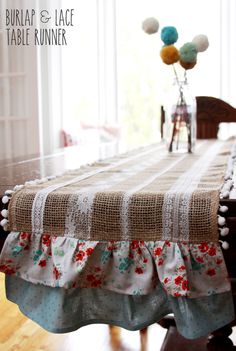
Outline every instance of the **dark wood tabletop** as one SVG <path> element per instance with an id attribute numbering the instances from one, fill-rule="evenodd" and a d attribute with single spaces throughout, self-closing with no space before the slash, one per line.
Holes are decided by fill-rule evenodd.
<path id="1" fill-rule="evenodd" d="M 27 181 L 44 178 L 45 177 L 61 174 L 69 170 L 77 169 L 82 165 L 89 164 L 98 160 L 104 159 L 108 157 L 111 157 L 121 150 L 120 145 L 115 142 L 90 145 L 86 143 L 71 147 L 60 149 L 55 153 L 43 155 L 41 154 L 34 154 L 23 157 L 13 158 L 14 159 L 0 161 L 0 200 L 6 190 L 12 190 L 14 186 L 23 184 Z M 4 231 L 0 225 L 0 252 L 8 233 Z M 0 212 L 3 207 L 1 200 L 0 202 Z M 0 220 L 3 219 L 0 213 Z"/>
<path id="2" fill-rule="evenodd" d="M 60 149 L 54 153 L 45 155 L 37 154 L 29 155 L 26 157 L 20 157 L 9 160 L 0 161 L 0 195 L 3 195 L 6 189 L 11 189 L 18 184 L 23 184 L 27 181 L 41 178 L 62 173 L 68 170 L 78 168 L 82 165 L 90 163 L 107 157 L 111 157 L 120 150 L 119 144 L 113 142 L 95 145 L 80 144 L 81 145 Z"/>

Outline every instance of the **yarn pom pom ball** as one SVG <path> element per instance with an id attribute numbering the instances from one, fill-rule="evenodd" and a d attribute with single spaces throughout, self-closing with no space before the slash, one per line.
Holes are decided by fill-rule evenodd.
<path id="1" fill-rule="evenodd" d="M 195 44 L 188 42 L 189 43 L 185 43 L 179 50 L 180 54 L 180 60 L 184 62 L 196 62 L 197 54 L 197 50 Z"/>
<path id="2" fill-rule="evenodd" d="M 192 62 L 188 62 L 182 61 L 180 59 L 180 65 L 186 70 L 192 69 L 196 64 L 197 63 L 196 61 Z"/>
<path id="3" fill-rule="evenodd" d="M 195 36 L 192 41 L 192 43 L 194 43 L 198 52 L 203 52 L 208 48 L 209 44 L 208 37 L 205 35 L 201 34 L 196 36 Z"/>
<path id="4" fill-rule="evenodd" d="M 179 52 L 175 46 L 173 45 L 167 45 L 169 46 L 165 46 L 161 49 L 160 54 L 161 57 L 163 62 L 168 65 L 176 63 L 179 59 Z"/>
<path id="5" fill-rule="evenodd" d="M 148 34 L 156 34 L 154 33 L 158 32 L 159 26 L 159 22 L 154 17 L 150 17 L 150 18 L 145 19 L 142 24 L 142 29 Z"/>
<path id="6" fill-rule="evenodd" d="M 178 39 L 178 33 L 175 27 L 171 26 L 166 26 L 165 28 L 164 26 L 161 32 L 161 39 L 164 43 L 166 45 L 170 45 L 175 43 Z"/>

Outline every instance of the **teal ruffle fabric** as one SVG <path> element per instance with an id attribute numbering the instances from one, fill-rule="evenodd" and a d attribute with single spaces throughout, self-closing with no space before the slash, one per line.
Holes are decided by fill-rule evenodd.
<path id="1" fill-rule="evenodd" d="M 192 339 L 207 335 L 211 332 L 231 322 L 234 318 L 234 311 L 232 297 L 232 293 L 228 292 L 192 299 L 184 297 L 176 297 L 168 296 L 159 283 L 154 291 L 147 295 L 126 295 L 98 288 L 73 288 L 69 289 L 57 288 L 53 288 L 41 285 L 36 285 L 14 276 L 6 276 L 6 294 L 8 299 L 18 305 L 22 313 L 45 329 L 54 333 L 62 333 L 71 332 L 81 327 L 89 324 L 100 323 L 109 324 L 119 326 L 129 330 L 138 330 L 150 325 L 158 321 L 169 313 L 173 313 L 175 318 L 178 331 L 186 338 Z"/>

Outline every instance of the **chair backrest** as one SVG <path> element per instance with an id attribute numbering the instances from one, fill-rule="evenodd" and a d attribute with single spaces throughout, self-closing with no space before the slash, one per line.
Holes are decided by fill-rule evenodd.
<path id="1" fill-rule="evenodd" d="M 197 139 L 203 139 L 216 138 L 217 136 L 219 125 L 222 121 L 227 123 L 232 122 L 236 122 L 236 109 L 229 104 L 222 100 L 218 98 L 206 96 L 196 96 L 197 104 Z"/>
<path id="2" fill-rule="evenodd" d="M 236 109 L 229 104 L 222 100 L 218 98 L 207 96 L 196 96 L 197 108 L 197 139 L 206 139 L 217 138 L 218 131 L 220 122 L 224 122 L 228 123 L 231 122 L 236 122 Z M 161 137 L 163 137 L 163 125 L 165 121 L 165 112 L 163 106 L 161 108 Z"/>

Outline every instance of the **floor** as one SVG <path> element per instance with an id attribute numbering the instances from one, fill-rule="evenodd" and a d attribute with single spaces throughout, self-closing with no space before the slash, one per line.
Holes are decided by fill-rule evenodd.
<path id="1" fill-rule="evenodd" d="M 140 337 L 139 332 L 131 332 L 115 327 L 110 330 L 108 326 L 104 325 L 92 325 L 84 327 L 77 331 L 66 334 L 53 334 L 44 330 L 35 323 L 25 317 L 18 309 L 16 305 L 10 302 L 5 298 L 4 283 L 4 275 L 0 272 L 0 351 L 90 351 L 140 351 Z M 148 328 L 147 351 L 159 351 L 164 339 L 166 331 L 156 324 Z M 236 346 L 236 326 L 231 338 Z"/>
<path id="2" fill-rule="evenodd" d="M 84 351 L 140 351 L 140 341 L 139 332 L 130 332 L 116 327 L 112 328 L 112 339 L 110 333 L 108 326 L 104 325 L 92 325 L 84 327 L 75 332 L 64 334 L 56 334 L 48 333 L 36 324 L 22 315 L 19 311 L 16 305 L 6 300 L 4 288 L 4 275 L 0 272 L 0 351 Z M 158 325 L 154 325 L 148 328 L 148 347 L 147 351 L 156 351 L 160 350 L 161 345 L 164 339 L 166 331 Z"/>

